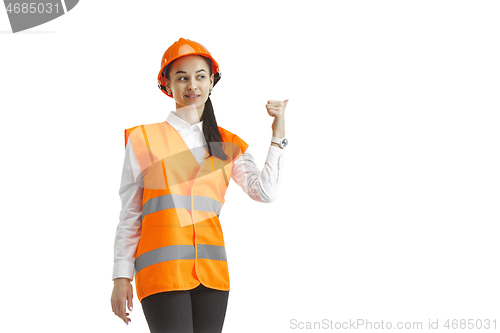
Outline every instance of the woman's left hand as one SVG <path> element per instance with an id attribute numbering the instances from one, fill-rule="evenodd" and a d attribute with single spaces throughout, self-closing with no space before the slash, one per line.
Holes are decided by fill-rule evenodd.
<path id="1" fill-rule="evenodd" d="M 273 100 L 269 100 L 266 105 L 267 110 L 270 116 L 272 116 L 278 118 L 284 116 L 284 111 L 286 107 L 288 100 L 283 101 Z"/>

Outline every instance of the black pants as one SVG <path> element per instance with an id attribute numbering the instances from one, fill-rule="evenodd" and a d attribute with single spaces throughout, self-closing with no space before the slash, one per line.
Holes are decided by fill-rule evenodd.
<path id="1" fill-rule="evenodd" d="M 151 333 L 221 333 L 226 311 L 229 291 L 222 291 L 208 288 L 201 284 L 192 290 L 180 291 L 171 291 L 154 294 L 144 298 L 141 303 L 149 327 Z"/>

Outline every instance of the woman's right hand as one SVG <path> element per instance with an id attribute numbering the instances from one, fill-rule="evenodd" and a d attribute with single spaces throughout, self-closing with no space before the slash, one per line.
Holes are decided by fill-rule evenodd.
<path id="1" fill-rule="evenodd" d="M 126 312 L 127 307 L 131 312 L 133 308 L 132 299 L 133 301 L 133 289 L 131 284 L 131 280 L 127 278 L 118 278 L 114 280 L 114 285 L 111 298 L 112 311 L 119 317 L 127 324 L 132 321 L 127 316 L 130 314 Z"/>

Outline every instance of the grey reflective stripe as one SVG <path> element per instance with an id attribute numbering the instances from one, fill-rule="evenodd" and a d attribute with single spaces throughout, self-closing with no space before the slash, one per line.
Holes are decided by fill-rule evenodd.
<path id="1" fill-rule="evenodd" d="M 190 259 L 194 260 L 195 256 L 195 250 L 194 246 L 190 245 L 173 245 L 156 249 L 145 253 L 136 258 L 135 263 L 135 269 L 137 273 L 144 268 L 158 263 L 173 260 L 186 259 Z"/>
<path id="2" fill-rule="evenodd" d="M 175 194 L 171 194 L 169 195 L 165 195 L 149 199 L 142 207 L 143 217 L 148 214 L 156 212 L 161 210 L 175 208 L 184 208 L 190 211 L 191 207 L 191 196 L 183 196 Z"/>
<path id="3" fill-rule="evenodd" d="M 148 214 L 156 212 L 161 210 L 173 208 L 191 210 L 191 196 L 183 196 L 175 194 L 169 194 L 150 199 L 142 206 L 143 217 Z M 213 212 L 219 215 L 222 207 L 222 203 L 210 198 L 201 196 L 193 196 L 193 206 L 194 210 L 209 212 Z"/>
<path id="4" fill-rule="evenodd" d="M 192 245 L 173 245 L 160 248 L 144 253 L 135 259 L 135 272 L 138 272 L 144 268 L 155 264 L 172 260 L 195 260 L 195 247 Z M 198 244 L 198 258 L 202 259 L 206 259 L 227 261 L 226 256 L 225 247 L 206 244 Z"/>
<path id="5" fill-rule="evenodd" d="M 202 196 L 193 196 L 193 206 L 194 210 L 209 212 L 213 212 L 219 215 L 222 207 L 222 203 L 210 198 Z"/>
<path id="6" fill-rule="evenodd" d="M 224 246 L 220 246 L 205 244 L 199 244 L 197 245 L 198 251 L 198 258 L 202 259 L 206 259 L 217 260 L 227 261 L 226 255 L 225 248 Z"/>

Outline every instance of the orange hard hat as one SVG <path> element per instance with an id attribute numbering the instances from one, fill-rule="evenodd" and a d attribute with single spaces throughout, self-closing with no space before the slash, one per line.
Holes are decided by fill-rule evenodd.
<path id="1" fill-rule="evenodd" d="M 212 63 L 212 71 L 214 75 L 214 86 L 220 80 L 221 74 L 217 63 L 205 47 L 199 43 L 187 39 L 181 38 L 170 46 L 165 52 L 162 58 L 161 64 L 161 68 L 158 75 L 158 86 L 161 90 L 164 93 L 168 96 L 173 98 L 173 96 L 166 91 L 165 85 L 165 81 L 162 76 L 162 72 L 167 65 L 173 61 L 183 56 L 190 55 L 200 55 L 211 59 Z"/>

